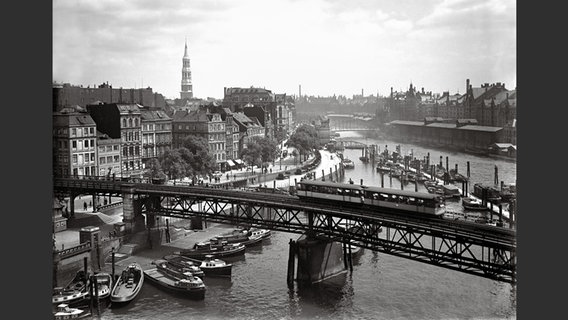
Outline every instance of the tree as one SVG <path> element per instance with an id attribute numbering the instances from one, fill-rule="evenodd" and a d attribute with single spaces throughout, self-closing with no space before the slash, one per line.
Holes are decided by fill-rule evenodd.
<path id="1" fill-rule="evenodd" d="M 299 127 L 289 139 L 286 144 L 297 149 L 301 157 L 303 155 L 305 160 L 310 152 L 314 149 L 318 148 L 319 144 L 319 141 L 316 129 L 313 126 L 304 124 Z"/>
<path id="2" fill-rule="evenodd" d="M 190 165 L 188 168 L 188 173 L 194 175 L 200 174 L 204 175 L 212 173 L 216 168 L 216 162 L 209 150 L 209 145 L 206 139 L 201 136 L 189 135 L 182 141 L 182 145 L 188 152 L 183 151 L 181 154 L 186 162 Z"/>
<path id="3" fill-rule="evenodd" d="M 246 161 L 252 165 L 258 164 L 261 166 L 273 161 L 278 156 L 279 152 L 279 148 L 277 142 L 269 138 L 263 137 L 252 137 L 246 144 L 241 153 L 241 157 L 243 157 Z"/>
<path id="4" fill-rule="evenodd" d="M 151 179 L 158 178 L 165 178 L 166 174 L 163 171 L 160 162 L 157 158 L 152 158 L 146 163 L 146 167 L 143 175 Z"/>
<path id="5" fill-rule="evenodd" d="M 167 175 L 169 179 L 176 179 L 185 176 L 186 165 L 179 152 L 177 149 L 172 149 L 170 150 L 166 150 L 163 155 L 159 159 L 160 163 L 163 170 Z"/>

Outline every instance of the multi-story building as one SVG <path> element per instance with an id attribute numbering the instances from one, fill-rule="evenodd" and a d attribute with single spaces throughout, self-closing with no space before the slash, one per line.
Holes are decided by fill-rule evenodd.
<path id="1" fill-rule="evenodd" d="M 233 119 L 237 126 L 239 131 L 238 144 L 238 154 L 240 158 L 242 150 L 248 141 L 254 137 L 265 137 L 265 130 L 257 118 L 253 117 L 249 117 L 242 112 L 234 112 L 233 115 Z"/>
<path id="2" fill-rule="evenodd" d="M 91 116 L 80 106 L 63 108 L 58 112 L 53 112 L 53 167 L 55 176 L 67 176 L 72 175 L 78 177 L 96 175 L 98 174 L 97 165 L 97 156 L 96 139 L 97 125 Z"/>
<path id="3" fill-rule="evenodd" d="M 87 87 L 72 85 L 67 83 L 63 84 L 53 83 L 53 112 L 58 111 L 65 107 L 76 105 L 84 107 L 90 104 L 105 103 L 114 103 L 137 104 L 164 109 L 166 105 L 165 99 L 163 95 L 158 93 L 154 93 L 151 87 L 134 89 L 130 88 L 113 88 L 108 82 L 99 85 L 87 86 Z"/>
<path id="4" fill-rule="evenodd" d="M 117 138 L 113 139 L 106 134 L 99 132 L 97 134 L 98 160 L 99 176 L 116 177 L 121 177 L 121 139 Z"/>
<path id="5" fill-rule="evenodd" d="M 229 88 L 224 87 L 224 94 L 223 105 L 229 107 L 234 112 L 243 112 L 249 117 L 256 117 L 265 130 L 265 137 L 272 138 L 274 137 L 276 110 L 276 104 L 275 95 L 269 90 L 262 88 L 235 88 L 237 87 Z"/>
<path id="6" fill-rule="evenodd" d="M 157 158 L 163 155 L 165 151 L 171 149 L 172 137 L 172 120 L 163 110 L 153 109 L 143 107 L 141 110 L 142 154 L 142 161 L 145 168 L 146 162 L 153 158 Z"/>
<path id="7" fill-rule="evenodd" d="M 206 139 L 208 143 L 210 152 L 215 160 L 219 170 L 223 170 L 226 164 L 226 136 L 225 123 L 222 119 L 220 114 L 216 113 L 210 113 L 207 107 L 202 107 L 195 111 L 188 111 L 182 110 L 174 113 L 172 124 L 172 129 L 173 147 L 178 148 L 183 145 L 183 140 L 188 136 L 200 136 Z"/>
<path id="8" fill-rule="evenodd" d="M 137 104 L 121 104 L 117 103 L 105 104 L 99 104 L 87 105 L 87 110 L 97 125 L 97 129 L 102 133 L 108 135 L 111 139 L 121 139 L 121 176 L 126 177 L 142 177 L 143 170 L 142 159 L 142 144 L 141 121 L 141 106 Z"/>

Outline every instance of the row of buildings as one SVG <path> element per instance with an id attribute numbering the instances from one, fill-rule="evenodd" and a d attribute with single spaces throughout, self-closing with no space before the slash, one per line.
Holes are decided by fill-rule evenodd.
<path id="1" fill-rule="evenodd" d="M 491 84 L 485 83 L 478 87 L 473 87 L 467 78 L 466 83 L 466 89 L 464 94 L 451 94 L 447 91 L 441 94 L 434 94 L 430 91 L 418 90 L 411 84 L 406 92 L 394 92 L 391 87 L 391 94 L 386 100 L 382 108 L 377 109 L 377 117 L 397 128 L 394 132 L 399 135 L 412 136 L 415 140 L 432 142 L 447 145 L 448 143 L 460 146 L 478 148 L 487 144 L 500 143 L 508 143 L 516 145 L 517 127 L 516 115 L 517 109 L 517 91 L 505 89 L 505 84 L 499 82 Z"/>
<path id="2" fill-rule="evenodd" d="M 215 102 L 193 106 L 189 109 L 181 107 L 169 109 L 129 102 L 96 101 L 77 105 L 71 105 L 63 107 L 53 113 L 53 154 L 54 174 L 58 176 L 112 175 L 124 177 L 141 177 L 149 159 L 160 157 L 167 150 L 181 147 L 186 136 L 201 136 L 208 141 L 210 153 L 216 161 L 218 170 L 224 170 L 240 163 L 240 154 L 247 141 L 253 137 L 268 137 L 279 141 L 285 138 L 293 128 L 294 118 L 293 100 L 283 94 L 274 94 L 269 90 L 257 88 L 225 88 L 225 97 L 222 103 Z M 61 87 L 56 85 L 57 94 L 61 94 Z"/>

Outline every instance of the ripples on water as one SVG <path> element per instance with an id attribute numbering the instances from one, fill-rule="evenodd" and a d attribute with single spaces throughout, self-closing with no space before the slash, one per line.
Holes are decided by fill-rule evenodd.
<path id="1" fill-rule="evenodd" d="M 248 248 L 244 257 L 233 261 L 233 279 L 204 278 L 207 288 L 205 299 L 201 301 L 194 301 L 166 293 L 149 283 L 145 283 L 140 295 L 128 305 L 119 309 L 103 309 L 100 319 L 512 319 L 516 318 L 516 292 L 510 284 L 491 280 L 365 249 L 362 255 L 355 262 L 353 272 L 348 272 L 325 284 L 310 288 L 300 287 L 296 284 L 288 289 L 286 282 L 286 273 L 288 257 L 288 243 L 290 239 L 297 239 L 299 235 L 273 231 L 272 238 L 264 241 L 262 247 Z M 472 184 L 478 182 L 493 183 L 494 165 L 498 166 L 500 179 L 507 183 L 516 183 L 516 164 L 506 161 L 441 151 L 430 151 L 432 162 L 437 164 L 442 154 L 445 167 L 445 157 L 449 156 L 450 168 L 454 168 L 454 163 L 458 163 L 460 172 L 465 172 L 466 161 L 470 161 Z M 371 166 L 361 163 L 358 158 L 361 154 L 361 150 L 345 150 L 345 155 L 354 160 L 356 168 L 345 173 L 358 183 L 360 178 L 380 186 L 380 177 Z M 397 144 L 401 144 L 403 155 L 412 148 L 416 157 L 421 158 L 429 151 L 425 148 L 397 143 L 390 141 L 359 138 L 359 141 L 369 144 L 376 143 L 383 151 L 386 144 L 392 152 Z"/>

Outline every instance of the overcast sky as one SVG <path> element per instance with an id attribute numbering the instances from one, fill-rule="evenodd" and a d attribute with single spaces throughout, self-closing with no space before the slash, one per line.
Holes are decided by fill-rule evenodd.
<path id="1" fill-rule="evenodd" d="M 298 94 L 299 84 L 303 94 L 325 96 L 334 95 L 373 94 L 388 95 L 392 86 L 396 90 L 406 90 L 411 82 L 420 89 L 436 92 L 464 93 L 467 77 L 476 88 L 483 83 L 503 82 L 509 90 L 516 88 L 516 0 L 209 0 L 53 0 L 53 81 L 93 87 L 107 81 L 114 87 L 134 88 L 149 87 L 169 98 L 179 98 L 184 43 L 187 37 L 191 66 L 194 96 L 223 98 L 223 87 L 264 87 L 276 93 Z"/>

